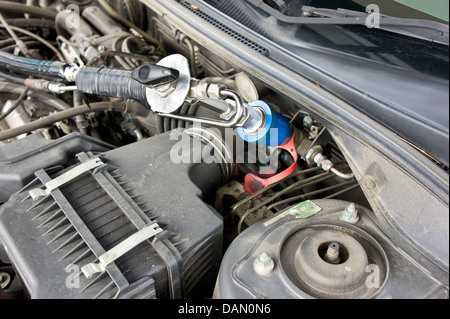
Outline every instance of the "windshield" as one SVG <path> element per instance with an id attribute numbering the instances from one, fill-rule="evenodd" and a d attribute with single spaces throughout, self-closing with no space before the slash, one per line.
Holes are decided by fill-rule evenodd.
<path id="1" fill-rule="evenodd" d="M 449 80 L 449 50 L 448 46 L 432 42 L 398 34 L 379 29 L 370 29 L 364 26 L 358 25 L 304 25 L 298 27 L 296 31 L 296 36 L 298 39 L 314 45 L 386 64 L 435 76 Z"/>
<path id="2" fill-rule="evenodd" d="M 257 1 L 253 0 L 229 1 L 205 0 L 209 3 L 241 23 L 294 52 L 304 48 L 350 55 L 393 66 L 407 70 L 411 70 L 449 80 L 449 46 L 440 42 L 438 38 L 443 34 L 448 38 L 449 0 L 426 1 L 408 0 L 273 0 Z M 393 21 L 398 24 L 392 27 L 387 25 L 387 20 L 381 20 L 377 27 L 369 27 L 364 23 L 371 11 L 383 17 L 394 17 Z M 448 31 L 434 30 L 414 26 L 415 20 L 419 24 L 438 26 Z M 358 15 L 363 15 L 360 24 L 353 23 Z M 249 9 L 243 11 L 242 6 L 245 3 Z M 399 25 L 405 22 L 409 25 Z"/>
<path id="3" fill-rule="evenodd" d="M 410 69 L 449 80 L 449 53 L 448 46 L 397 34 L 378 29 L 370 29 L 365 26 L 343 25 L 339 26 L 321 25 L 306 25 L 298 28 L 296 35 L 307 42 L 361 57 L 407 69 Z M 332 1 L 314 0 L 305 0 L 302 4 L 317 7 L 335 9 L 342 8 L 364 12 L 371 6 L 377 6 L 380 14 L 409 19 L 423 19 L 448 24 L 449 16 L 449 1 L 385 0 L 374 1 L 370 0 L 337 0 Z M 299 13 L 289 9 L 296 1 L 290 1 L 286 8 L 286 15 Z"/>

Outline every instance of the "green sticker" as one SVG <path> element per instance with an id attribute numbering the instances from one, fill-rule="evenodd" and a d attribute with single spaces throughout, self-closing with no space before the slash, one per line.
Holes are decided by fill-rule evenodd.
<path id="1" fill-rule="evenodd" d="M 314 215 L 321 211 L 322 209 L 317 205 L 311 201 L 307 201 L 303 202 L 291 208 L 284 213 L 284 214 L 289 215 L 293 215 L 297 218 L 301 218 L 304 219 Z"/>
<path id="2" fill-rule="evenodd" d="M 323 209 L 311 201 L 307 201 L 303 202 L 291 208 L 275 217 L 270 219 L 264 223 L 264 226 L 267 227 L 271 225 L 287 215 L 294 215 L 296 219 L 297 218 L 301 219 L 305 219 L 314 215 L 321 211 Z"/>

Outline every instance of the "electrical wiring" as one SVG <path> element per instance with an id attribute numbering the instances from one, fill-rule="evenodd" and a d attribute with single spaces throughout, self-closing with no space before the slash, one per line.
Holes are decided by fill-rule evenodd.
<path id="1" fill-rule="evenodd" d="M 18 108 L 21 104 L 27 97 L 28 93 L 30 89 L 28 88 L 26 88 L 23 92 L 10 108 L 3 114 L 0 117 L 0 121 L 2 121 L 11 114 L 14 110 Z"/>
<path id="2" fill-rule="evenodd" d="M 13 39 L 20 50 L 26 57 L 30 57 L 29 51 L 28 48 L 22 40 L 16 35 L 14 31 L 5 19 L 1 13 L 0 14 L 0 22 Z"/>
<path id="3" fill-rule="evenodd" d="M 19 32 L 29 36 L 39 41 L 55 53 L 56 57 L 61 61 L 64 61 L 64 56 L 60 53 L 58 49 L 49 42 L 41 37 L 27 30 L 18 27 L 12 26 L 10 26 L 11 29 L 17 32 Z M 2 24 L 0 24 L 0 28 L 7 28 Z"/>

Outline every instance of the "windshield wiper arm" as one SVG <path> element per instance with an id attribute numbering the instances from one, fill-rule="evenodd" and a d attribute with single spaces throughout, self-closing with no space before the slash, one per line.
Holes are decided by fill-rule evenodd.
<path id="1" fill-rule="evenodd" d="M 368 26 L 367 20 L 371 17 L 372 12 L 364 12 L 342 9 L 331 9 L 303 6 L 302 11 L 309 16 L 297 17 L 289 16 L 285 15 L 268 5 L 262 0 L 245 0 L 250 4 L 264 11 L 282 22 L 290 24 L 296 24 L 313 25 L 317 24 L 342 25 L 359 25 Z M 379 29 L 443 44 L 449 45 L 449 26 L 445 24 L 428 20 L 399 18 L 380 14 L 379 19 L 379 25 L 371 25 L 371 27 L 375 27 Z"/>

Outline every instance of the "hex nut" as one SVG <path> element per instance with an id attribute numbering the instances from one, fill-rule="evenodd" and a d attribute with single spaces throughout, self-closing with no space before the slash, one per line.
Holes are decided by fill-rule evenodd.
<path id="1" fill-rule="evenodd" d="M 340 213 L 340 215 L 339 219 L 342 221 L 347 222 L 345 223 L 356 224 L 359 220 L 359 216 L 358 211 L 354 203 L 350 203 L 345 209 L 345 210 Z"/>
<path id="2" fill-rule="evenodd" d="M 273 270 L 275 265 L 273 259 L 266 253 L 261 253 L 255 260 L 253 264 L 253 267 L 256 273 L 262 276 L 266 276 L 270 274 Z"/>

